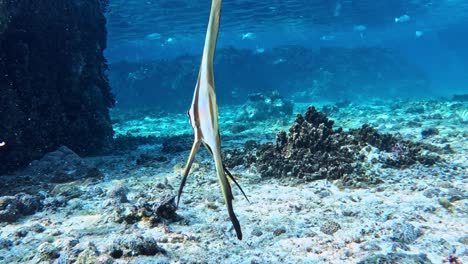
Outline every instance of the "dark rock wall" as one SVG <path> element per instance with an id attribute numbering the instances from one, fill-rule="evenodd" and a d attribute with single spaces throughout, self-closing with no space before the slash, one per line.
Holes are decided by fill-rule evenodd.
<path id="1" fill-rule="evenodd" d="M 111 143 L 113 133 L 108 110 L 115 103 L 105 74 L 107 67 L 103 52 L 106 47 L 106 21 L 103 14 L 107 3 L 102 0 L 0 0 L 0 142 L 4 141 L 6 145 L 0 148 L 0 174 L 28 164 L 31 160 L 40 158 L 44 153 L 54 150 L 61 145 L 65 145 L 81 155 L 97 153 Z"/>

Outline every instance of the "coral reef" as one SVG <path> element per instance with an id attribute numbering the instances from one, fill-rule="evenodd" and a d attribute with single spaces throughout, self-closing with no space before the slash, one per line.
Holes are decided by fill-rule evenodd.
<path id="1" fill-rule="evenodd" d="M 392 97 L 397 94 L 401 97 L 428 91 L 429 87 L 427 79 L 417 67 L 409 64 L 395 52 L 379 48 L 331 48 L 311 49 L 298 46 L 284 46 L 256 54 L 254 50 L 237 49 L 232 47 L 219 50 L 215 59 L 216 79 L 218 101 L 223 105 L 235 103 L 241 105 L 250 93 L 264 93 L 276 90 L 281 94 L 290 95 L 295 94 L 295 101 L 301 101 L 320 98 L 335 100 L 346 100 L 359 99 L 359 95 L 365 95 L 366 99 L 370 96 Z M 193 84 L 197 77 L 198 55 L 185 55 L 174 59 L 143 62 L 117 62 L 110 65 L 109 78 L 118 100 L 118 106 L 123 108 L 148 107 L 158 107 L 167 111 L 185 111 L 190 104 L 190 99 L 185 94 L 192 94 Z"/>
<path id="2" fill-rule="evenodd" d="M 243 150 L 232 150 L 226 152 L 226 165 L 230 167 L 241 165 L 253 165 L 263 177 L 294 177 L 308 181 L 320 179 L 343 179 L 350 184 L 356 176 L 362 181 L 376 183 L 380 181 L 365 176 L 364 165 L 366 161 L 364 152 L 371 147 L 377 148 L 380 153 L 378 160 L 388 166 L 400 168 L 419 163 L 426 165 L 432 165 L 441 158 L 436 154 L 430 154 L 428 150 L 438 150 L 437 148 L 400 139 L 390 134 L 381 134 L 367 124 L 358 129 L 352 129 L 347 133 L 341 128 L 333 129 L 334 122 L 328 119 L 324 113 L 318 111 L 313 107 L 309 107 L 305 115 L 298 114 L 296 120 L 290 128 L 288 133 L 281 131 L 277 134 L 276 144 L 271 143 L 259 144 L 249 142 Z"/>
<path id="3" fill-rule="evenodd" d="M 105 72 L 107 67 L 103 52 L 106 47 L 106 20 L 103 13 L 106 6 L 106 0 L 50 1 L 22 1 L 6 0 L 0 2 L 0 140 L 6 144 L 0 148 L 0 174 L 12 171 L 27 164 L 32 160 L 40 158 L 44 153 L 54 150 L 61 145 L 65 145 L 81 155 L 94 154 L 109 146 L 112 141 L 113 133 L 108 110 L 114 103 Z"/>
<path id="4" fill-rule="evenodd" d="M 247 103 L 241 106 L 239 111 L 236 117 L 236 122 L 246 122 L 264 120 L 271 118 L 279 118 L 288 117 L 292 114 L 293 110 L 293 104 L 291 101 L 283 98 L 276 90 L 269 95 L 261 93 L 249 94 Z"/>
<path id="5" fill-rule="evenodd" d="M 180 135 L 178 136 L 170 137 L 164 140 L 162 144 L 163 145 L 162 150 L 162 152 L 167 153 L 172 153 L 172 154 L 183 151 L 192 149 L 191 148 L 193 143 L 193 135 Z"/>

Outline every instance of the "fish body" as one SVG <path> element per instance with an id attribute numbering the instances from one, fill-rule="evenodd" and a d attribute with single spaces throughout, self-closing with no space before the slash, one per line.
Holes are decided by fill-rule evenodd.
<path id="1" fill-rule="evenodd" d="M 157 40 L 161 39 L 161 34 L 154 32 L 156 33 L 153 33 L 146 35 L 146 38 L 149 40 Z"/>
<path id="2" fill-rule="evenodd" d="M 395 18 L 395 21 L 394 19 L 395 23 L 397 23 L 408 22 L 411 18 L 410 16 L 405 14 L 406 15 L 403 15 L 397 18 Z"/>
<path id="3" fill-rule="evenodd" d="M 366 30 L 368 28 L 364 25 L 355 25 L 353 28 L 354 31 L 361 32 Z"/>
<path id="4" fill-rule="evenodd" d="M 255 34 L 251 32 L 247 32 L 247 33 L 242 34 L 242 40 L 248 39 L 252 39 L 255 38 Z"/>
<path id="5" fill-rule="evenodd" d="M 200 69 L 193 97 L 192 104 L 188 112 L 190 123 L 194 132 L 194 141 L 184 172 L 181 184 L 178 192 L 177 205 L 179 204 L 181 194 L 196 153 L 198 151 L 200 144 L 204 145 L 214 158 L 216 171 L 226 206 L 228 210 L 229 216 L 236 232 L 238 239 L 242 240 L 242 234 L 239 222 L 234 212 L 232 202 L 233 196 L 228 177 L 236 183 L 240 187 L 232 176 L 222 163 L 220 137 L 218 123 L 218 109 L 215 92 L 213 66 L 214 54 L 218 35 L 221 6 L 221 0 L 212 0 L 212 4 Z M 242 193 L 245 195 L 241 188 Z"/>

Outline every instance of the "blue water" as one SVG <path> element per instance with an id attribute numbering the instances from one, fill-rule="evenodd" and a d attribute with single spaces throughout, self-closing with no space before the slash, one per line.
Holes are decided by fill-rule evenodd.
<path id="1" fill-rule="evenodd" d="M 328 1 L 310 0 L 306 1 L 296 0 L 257 1 L 251 0 L 224 0 L 222 8 L 221 26 L 218 42 L 218 50 L 228 47 L 251 50 L 261 52 L 285 45 L 295 45 L 307 48 L 334 47 L 354 48 L 359 47 L 375 47 L 389 49 L 402 56 L 402 64 L 410 63 L 424 73 L 430 83 L 430 91 L 417 92 L 422 96 L 450 95 L 454 93 L 468 93 L 468 1 L 454 0 L 396 0 L 374 1 L 340 0 Z M 147 0 L 112 0 L 107 14 L 108 22 L 108 46 L 106 54 L 110 64 L 125 61 L 132 63 L 174 58 L 186 54 L 198 56 L 201 54 L 211 1 L 205 0 Z M 154 89 L 158 89 L 158 84 L 154 84 Z M 218 80 L 223 83 L 230 80 Z"/>

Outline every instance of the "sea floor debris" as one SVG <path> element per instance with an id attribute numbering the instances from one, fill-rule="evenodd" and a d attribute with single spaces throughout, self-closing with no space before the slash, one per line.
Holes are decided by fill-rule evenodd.
<path id="1" fill-rule="evenodd" d="M 99 262 L 104 263 L 194 263 L 250 263 L 370 263 L 377 260 L 393 261 L 400 260 L 422 263 L 440 263 L 456 249 L 458 260 L 465 264 L 467 256 L 468 189 L 467 130 L 455 112 L 468 108 L 466 103 L 447 100 L 352 103 L 339 106 L 327 117 L 347 133 L 367 123 L 381 133 L 399 133 L 398 138 L 424 144 L 430 144 L 442 149 L 449 143 L 451 151 L 439 152 L 440 160 L 431 166 L 418 162 L 406 165 L 402 168 L 372 161 L 372 152 L 364 159 L 366 172 L 376 175 L 383 182 L 349 188 L 331 180 L 299 181 L 293 177 L 262 177 L 255 167 L 237 164 L 232 171 L 249 195 L 251 204 L 241 198 L 240 191 L 234 190 L 236 211 L 244 229 L 244 241 L 238 241 L 227 218 L 221 194 L 212 191 L 218 187 L 209 153 L 200 151 L 191 173 L 180 211 L 174 211 L 170 203 L 180 181 L 180 172 L 189 149 L 179 148 L 175 151 L 163 152 L 163 141 L 141 140 L 142 144 L 128 143 L 128 149 L 112 155 L 80 159 L 71 154 L 75 163 L 84 168 L 97 169 L 99 177 L 71 177 L 72 182 L 52 182 L 28 196 L 3 195 L 0 199 L 0 215 L 10 212 L 11 205 L 27 210 L 17 218 L 0 222 L 0 263 L 60 262 L 67 263 Z M 234 149 L 247 145 L 252 149 L 269 141 L 274 142 L 278 131 L 288 129 L 294 121 L 277 123 L 271 120 L 259 121 L 257 125 L 239 133 L 229 133 L 238 108 L 225 106 L 221 111 L 220 124 L 223 134 L 224 147 Z M 133 131 L 131 125 L 140 126 L 141 135 L 148 135 L 145 130 L 158 130 L 157 119 L 172 119 L 170 115 L 155 117 L 156 121 L 133 114 L 131 119 L 119 112 L 118 131 Z M 167 121 L 168 127 L 157 132 L 168 137 L 172 131 L 180 131 L 182 122 L 174 122 L 172 128 Z M 425 128 L 437 128 L 440 133 L 425 137 L 421 133 Z M 306 112 L 307 104 L 295 104 L 294 112 Z M 317 109 L 322 109 L 330 103 L 316 104 Z M 3 178 L 13 181 L 14 177 Z"/>

